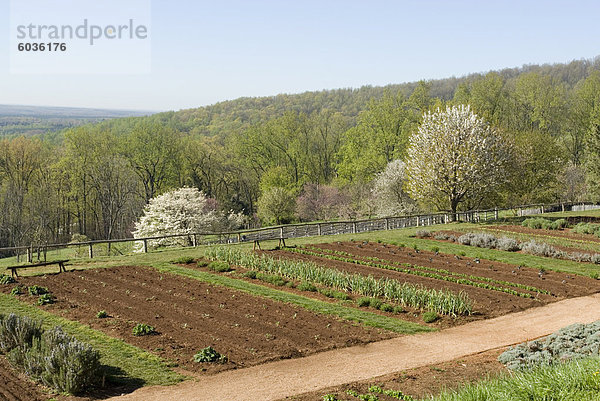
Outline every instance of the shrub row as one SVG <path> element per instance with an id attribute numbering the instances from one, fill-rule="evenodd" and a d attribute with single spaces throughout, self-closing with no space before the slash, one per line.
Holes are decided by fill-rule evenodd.
<path id="1" fill-rule="evenodd" d="M 581 222 L 574 226 L 573 231 L 580 234 L 591 234 L 600 237 L 600 224 L 588 223 Z"/>
<path id="2" fill-rule="evenodd" d="M 498 357 L 498 360 L 512 370 L 529 368 L 593 356 L 598 356 L 600 349 L 600 321 L 588 324 L 575 324 L 561 329 L 557 332 L 544 338 L 520 344 L 507 350 Z"/>
<path id="3" fill-rule="evenodd" d="M 407 274 L 430 278 L 491 290 L 502 292 L 526 298 L 533 298 L 532 294 L 519 292 L 511 288 L 501 287 L 491 283 L 505 285 L 511 287 L 521 288 L 529 291 L 549 294 L 548 291 L 534 287 L 490 278 L 453 272 L 443 269 L 414 265 L 407 263 L 396 263 L 392 261 L 373 257 L 360 257 L 368 261 L 360 259 L 356 256 L 350 253 L 312 247 L 308 247 L 310 250 L 303 248 L 290 248 L 288 251 L 340 261 L 401 272 Z M 479 280 L 485 282 L 478 282 L 472 280 Z"/>
<path id="4" fill-rule="evenodd" d="M 363 276 L 359 274 L 352 274 L 328 268 L 318 266 L 312 263 L 282 259 L 276 259 L 264 255 L 260 256 L 239 250 L 225 247 L 218 247 L 207 250 L 205 256 L 212 260 L 221 260 L 253 270 L 274 274 L 291 279 L 311 282 L 335 289 L 354 293 L 360 295 L 374 297 L 382 297 L 399 304 L 419 309 L 431 310 L 441 314 L 452 315 L 469 315 L 472 311 L 472 302 L 465 293 L 456 294 L 449 291 L 428 289 L 422 286 L 411 285 L 387 278 L 377 279 L 371 276 Z"/>
<path id="5" fill-rule="evenodd" d="M 534 218 L 530 218 L 526 219 L 522 222 L 522 226 L 534 229 L 562 230 L 568 226 L 567 221 L 563 219 L 554 220 L 554 221 L 539 217 Z"/>
<path id="6" fill-rule="evenodd" d="M 520 250 L 524 252 L 532 255 L 571 260 L 573 261 L 600 264 L 600 254 L 592 254 L 580 252 L 567 252 L 556 248 L 546 243 L 538 242 L 534 240 L 530 240 L 526 242 L 519 242 L 511 238 L 505 237 L 498 238 L 493 235 L 486 233 L 467 233 L 457 238 L 452 236 L 445 235 L 444 233 L 438 233 L 435 238 L 437 239 L 454 241 L 464 245 L 515 252 Z"/>
<path id="7" fill-rule="evenodd" d="M 9 360 L 35 380 L 40 382 L 61 392 L 76 394 L 96 383 L 100 376 L 100 354 L 88 345 L 63 332 L 59 326 L 48 330 L 43 330 L 40 322 L 24 316 L 19 316 L 11 313 L 7 316 L 0 315 L 0 350 L 7 355 Z"/>

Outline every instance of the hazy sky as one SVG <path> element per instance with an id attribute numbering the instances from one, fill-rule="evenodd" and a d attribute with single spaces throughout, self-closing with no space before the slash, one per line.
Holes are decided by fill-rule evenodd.
<path id="1" fill-rule="evenodd" d="M 534 63 L 568 62 L 574 59 L 591 58 L 600 55 L 598 21 L 600 14 L 600 1 L 495 1 L 479 0 L 467 1 L 345 0 L 199 1 L 152 0 L 150 33 L 151 43 L 151 72 L 139 74 L 9 74 L 9 0 L 0 0 L 0 52 L 4 61 L 0 68 L 0 104 L 16 104 L 154 110 L 173 110 L 200 106 L 243 96 L 260 96 L 345 87 L 355 87 L 440 78 Z M 48 7 L 52 7 L 54 1 L 46 1 Z"/>

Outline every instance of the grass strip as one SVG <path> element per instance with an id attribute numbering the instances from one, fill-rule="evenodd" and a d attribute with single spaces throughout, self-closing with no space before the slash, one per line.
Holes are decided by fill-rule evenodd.
<path id="1" fill-rule="evenodd" d="M 74 336 L 79 340 L 89 344 L 96 350 L 100 352 L 101 362 L 106 368 L 106 372 L 110 380 L 115 383 L 134 386 L 151 385 L 170 385 L 184 380 L 185 376 L 176 373 L 169 369 L 162 359 L 127 343 L 122 340 L 113 338 L 78 322 L 62 318 L 44 310 L 25 303 L 13 296 L 0 293 L 0 313 L 5 314 L 14 313 L 42 320 L 44 327 L 61 326 L 66 333 Z"/>
<path id="2" fill-rule="evenodd" d="M 345 320 L 357 322 L 365 325 L 404 334 L 411 334 L 430 331 L 435 329 L 410 322 L 407 322 L 397 318 L 389 317 L 354 308 L 322 301 L 275 289 L 224 276 L 168 264 L 153 265 L 153 267 L 162 272 L 169 272 L 201 281 L 207 283 L 237 290 L 253 295 L 268 298 L 280 302 L 292 304 L 317 313 L 336 316 Z"/>
<path id="3" fill-rule="evenodd" d="M 426 398 L 431 401 L 478 401 L 483 400 L 506 401 L 556 400 L 571 401 L 595 401 L 599 399 L 600 389 L 600 360 L 593 358 L 541 367 L 529 370 L 518 371 L 503 375 L 498 378 L 485 380 L 472 384 L 467 385 L 457 391 L 445 392 L 435 397 Z"/>

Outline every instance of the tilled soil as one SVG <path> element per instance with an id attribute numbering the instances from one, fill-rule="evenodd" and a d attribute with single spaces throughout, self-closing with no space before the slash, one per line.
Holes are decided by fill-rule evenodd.
<path id="1" fill-rule="evenodd" d="M 456 292 L 465 291 L 474 302 L 475 312 L 481 317 L 487 318 L 498 316 L 557 301 L 562 299 L 587 295 L 600 291 L 600 283 L 591 278 L 555 272 L 546 272 L 540 275 L 538 270 L 492 261 L 436 253 L 423 250 L 416 251 L 410 248 L 405 248 L 384 244 L 361 242 L 339 242 L 335 243 L 318 244 L 314 247 L 348 252 L 360 259 L 366 257 L 375 257 L 398 263 L 405 263 L 448 270 L 452 272 L 484 277 L 532 286 L 550 292 L 551 295 L 514 288 L 519 292 L 533 294 L 536 298 L 526 298 L 497 291 L 394 271 L 324 258 L 315 256 L 297 254 L 287 251 L 271 251 L 266 253 L 272 256 L 311 261 L 321 265 L 352 273 L 392 278 L 404 282 L 423 285 L 429 288 L 444 289 Z"/>
<path id="2" fill-rule="evenodd" d="M 0 400 L 11 401 L 44 401 L 50 399 L 50 395 L 43 393 L 35 383 L 16 372 L 5 358 L 0 357 Z"/>
<path id="3" fill-rule="evenodd" d="M 189 371 L 213 373 L 223 370 L 259 364 L 275 360 L 305 356 L 317 352 L 390 338 L 395 335 L 380 330 L 353 325 L 334 318 L 316 314 L 301 308 L 175 275 L 160 273 L 150 267 L 126 267 L 79 271 L 35 277 L 19 278 L 19 284 L 29 286 L 34 284 L 47 287 L 56 298 L 56 303 L 44 307 L 53 313 L 87 324 L 108 334 L 156 354 Z M 209 345 L 230 359 L 227 364 L 193 363 L 193 354 Z M 139 322 L 154 326 L 159 334 L 137 337 L 132 335 L 132 329 Z M 100 319 L 95 316 L 101 309 L 109 313 L 109 318 Z M 27 302 L 34 303 L 36 298 L 22 295 Z M 2 291 L 9 292 L 13 285 L 0 287 Z"/>
<path id="4" fill-rule="evenodd" d="M 357 398 L 347 393 L 348 390 L 355 391 L 360 394 L 375 394 L 380 401 L 394 400 L 394 398 L 384 395 L 370 392 L 369 388 L 375 384 L 385 390 L 393 390 L 400 391 L 404 394 L 416 398 L 423 398 L 436 395 L 446 390 L 453 390 L 465 384 L 476 382 L 507 370 L 497 359 L 504 349 L 488 351 L 468 356 L 451 361 L 412 369 L 339 386 L 331 387 L 300 395 L 288 397 L 281 400 L 308 401 L 322 401 L 325 394 L 332 394 L 340 401 L 353 401 Z"/>

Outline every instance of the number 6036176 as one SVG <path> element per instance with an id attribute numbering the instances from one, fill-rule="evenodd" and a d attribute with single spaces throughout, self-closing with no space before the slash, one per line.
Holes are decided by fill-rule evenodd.
<path id="1" fill-rule="evenodd" d="M 67 50 L 66 43 L 53 42 L 43 43 L 39 43 L 35 42 L 33 43 L 18 43 L 18 51 L 28 51 L 26 52 L 32 51 L 36 52 L 55 51 L 61 51 L 63 52 Z"/>

